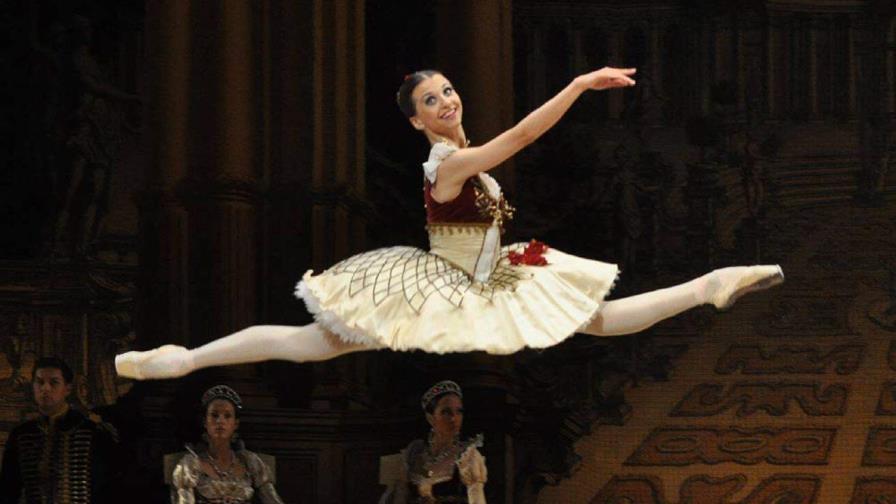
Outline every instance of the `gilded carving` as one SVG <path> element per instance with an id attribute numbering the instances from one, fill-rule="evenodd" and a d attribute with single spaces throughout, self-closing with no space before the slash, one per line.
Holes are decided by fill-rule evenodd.
<path id="1" fill-rule="evenodd" d="M 874 476 L 876 477 L 865 477 L 857 478 L 850 504 L 891 504 L 896 503 L 896 477 Z"/>
<path id="2" fill-rule="evenodd" d="M 775 503 L 802 504 L 813 504 L 817 502 L 821 480 L 820 476 L 795 474 L 775 475 L 762 481 L 742 500 L 735 501 L 730 498 L 747 486 L 747 476 L 743 474 L 736 474 L 718 479 L 707 475 L 693 476 L 684 481 L 679 490 L 678 504 L 766 504 Z M 626 503 L 649 504 L 674 504 L 664 497 L 663 482 L 658 478 L 650 476 L 614 476 L 589 503 L 592 504 L 615 504 Z"/>
<path id="3" fill-rule="evenodd" d="M 862 466 L 896 466 L 896 427 L 890 426 L 875 426 L 870 429 L 862 461 Z"/>
<path id="4" fill-rule="evenodd" d="M 747 465 L 762 463 L 778 465 L 814 465 L 827 463 L 836 432 L 836 428 L 783 428 L 779 429 L 765 428 L 756 429 L 681 427 L 663 427 L 653 430 L 633 454 L 626 460 L 625 465 L 644 465 L 683 466 L 693 464 L 715 464 L 729 462 Z"/>
<path id="5" fill-rule="evenodd" d="M 826 374 L 831 367 L 836 374 L 845 375 L 855 373 L 861 362 L 865 345 L 841 345 L 831 348 L 822 348 L 818 346 L 780 346 L 774 349 L 757 345 L 732 345 L 719 359 L 715 371 L 720 374 L 733 374 L 740 368 L 741 374 L 777 374 L 781 373 L 792 374 Z"/>
<path id="6" fill-rule="evenodd" d="M 804 383 L 782 382 L 780 383 L 738 383 L 728 386 L 722 384 L 706 383 L 695 386 L 675 407 L 669 416 L 678 417 L 701 417 L 717 415 L 737 406 L 737 416 L 746 417 L 760 411 L 773 416 L 781 416 L 790 412 L 790 404 L 795 403 L 809 416 L 837 416 L 844 415 L 849 386 L 844 384 L 836 384 L 825 386 L 815 383 Z"/>
<path id="7" fill-rule="evenodd" d="M 879 401 L 875 413 L 881 416 L 896 415 L 896 382 L 892 381 L 883 384 L 881 390 Z"/>
<path id="8" fill-rule="evenodd" d="M 855 297 L 853 293 L 831 292 L 828 286 L 808 286 L 804 292 L 789 291 L 782 294 L 772 307 L 770 315 L 756 321 L 755 328 L 759 333 L 767 336 L 816 338 L 822 336 L 832 336 L 843 337 L 857 335 L 848 322 L 848 314 Z"/>

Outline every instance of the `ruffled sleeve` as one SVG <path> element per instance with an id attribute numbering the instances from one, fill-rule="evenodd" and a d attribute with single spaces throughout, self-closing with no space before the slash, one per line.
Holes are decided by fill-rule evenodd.
<path id="1" fill-rule="evenodd" d="M 427 161 L 423 163 L 424 174 L 431 184 L 435 184 L 437 179 L 437 174 L 438 168 L 442 161 L 458 150 L 457 147 L 451 145 L 445 142 L 438 142 L 433 144 Z"/>
<path id="2" fill-rule="evenodd" d="M 192 453 L 188 453 L 183 456 L 174 469 L 172 476 L 172 483 L 171 500 L 172 504 L 195 504 L 195 489 L 198 483 L 199 472 L 200 470 L 198 457 Z"/>
<path id="3" fill-rule="evenodd" d="M 254 487 L 259 497 L 262 504 L 283 504 L 282 500 L 276 491 L 273 484 L 270 469 L 261 459 L 257 454 L 244 449 L 243 454 L 247 463 L 247 467 L 252 479 Z"/>
<path id="4" fill-rule="evenodd" d="M 410 466 L 409 455 L 410 451 L 415 443 L 419 443 L 419 441 L 414 441 L 406 448 L 400 451 L 400 469 L 396 472 L 395 477 L 387 486 L 387 488 L 380 498 L 377 504 L 407 504 L 409 499 L 408 490 Z"/>
<path id="5" fill-rule="evenodd" d="M 460 477 L 462 482 L 467 488 L 468 500 L 470 504 L 486 504 L 484 489 L 484 485 L 487 480 L 487 470 L 484 458 L 474 445 L 470 445 L 460 457 L 457 462 Z"/>

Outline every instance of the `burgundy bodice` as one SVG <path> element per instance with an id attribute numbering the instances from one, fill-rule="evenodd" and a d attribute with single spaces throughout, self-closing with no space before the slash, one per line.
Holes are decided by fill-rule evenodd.
<path id="1" fill-rule="evenodd" d="M 481 203 L 477 205 L 477 200 L 482 201 L 482 191 L 474 181 L 474 176 L 466 181 L 457 197 L 450 201 L 442 203 L 437 202 L 431 195 L 432 184 L 424 178 L 424 198 L 427 216 L 427 223 L 482 223 L 489 224 L 493 221 L 493 217 L 481 209 Z"/>

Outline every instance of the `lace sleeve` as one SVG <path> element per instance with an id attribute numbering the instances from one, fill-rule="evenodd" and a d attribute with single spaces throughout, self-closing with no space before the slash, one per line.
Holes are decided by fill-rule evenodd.
<path id="1" fill-rule="evenodd" d="M 248 451 L 244 451 L 247 466 L 252 478 L 253 484 L 262 504 L 283 504 L 282 500 L 278 494 L 273 484 L 269 467 L 254 453 Z"/>
<path id="2" fill-rule="evenodd" d="M 486 504 L 484 489 L 484 485 L 487 480 L 487 470 L 484 458 L 475 446 L 470 446 L 461 456 L 458 460 L 457 465 L 461 480 L 467 488 L 468 500 L 470 504 Z"/>
<path id="3" fill-rule="evenodd" d="M 442 161 L 459 149 L 456 147 L 452 146 L 445 142 L 436 142 L 432 147 L 427 161 L 423 163 L 424 174 L 431 184 L 436 184 L 438 168 Z"/>
<path id="4" fill-rule="evenodd" d="M 198 482 L 199 470 L 199 460 L 194 454 L 190 453 L 183 456 L 174 469 L 172 476 L 172 483 L 171 500 L 172 504 L 195 504 L 195 488 Z"/>

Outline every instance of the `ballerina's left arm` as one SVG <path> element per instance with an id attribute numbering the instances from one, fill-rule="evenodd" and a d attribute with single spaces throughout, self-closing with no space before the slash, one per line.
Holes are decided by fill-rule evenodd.
<path id="1" fill-rule="evenodd" d="M 436 201 L 449 201 L 456 197 L 467 179 L 477 174 L 494 168 L 525 147 L 533 142 L 554 126 L 581 94 L 588 90 L 601 90 L 635 85 L 635 81 L 630 77 L 636 70 L 632 68 L 624 69 L 606 67 L 577 77 L 561 91 L 527 116 L 513 127 L 481 146 L 461 149 L 445 159 L 440 165 L 438 181 L 433 188 L 432 194 Z"/>

